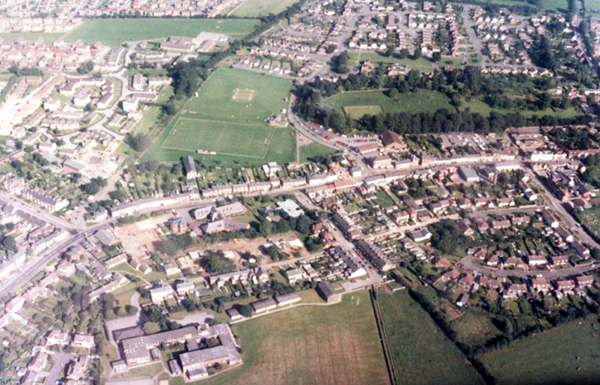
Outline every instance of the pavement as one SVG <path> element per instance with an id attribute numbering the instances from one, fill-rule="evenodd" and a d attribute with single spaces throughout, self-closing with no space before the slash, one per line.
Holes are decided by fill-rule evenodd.
<path id="1" fill-rule="evenodd" d="M 53 364 L 51 369 L 44 382 L 44 385 L 55 385 L 58 380 L 62 378 L 65 370 L 66 365 L 71 361 L 75 359 L 75 355 L 64 353 L 58 352 L 52 354 L 52 360 Z"/>

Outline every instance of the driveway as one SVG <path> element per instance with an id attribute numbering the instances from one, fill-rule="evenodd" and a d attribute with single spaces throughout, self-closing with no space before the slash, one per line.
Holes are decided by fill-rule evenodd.
<path id="1" fill-rule="evenodd" d="M 62 378 L 64 374 L 65 368 L 70 361 L 76 359 L 73 355 L 65 353 L 53 353 L 52 356 L 53 365 L 49 373 L 44 382 L 44 385 L 52 385 L 56 384 L 56 381 Z"/>

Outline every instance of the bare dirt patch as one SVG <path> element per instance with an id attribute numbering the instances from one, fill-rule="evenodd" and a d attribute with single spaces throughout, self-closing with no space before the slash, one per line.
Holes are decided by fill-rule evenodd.
<path id="1" fill-rule="evenodd" d="M 251 102 L 254 98 L 256 91 L 251 89 L 235 89 L 232 96 L 232 100 L 236 101 L 237 102 Z"/>
<path id="2" fill-rule="evenodd" d="M 171 215 L 164 215 L 121 227 L 117 227 L 114 234 L 120 239 L 125 250 L 134 259 L 142 259 L 147 257 L 147 253 L 151 253 L 155 251 L 155 244 L 161 241 L 161 238 L 156 230 L 158 225 L 159 224 L 165 222 Z"/>

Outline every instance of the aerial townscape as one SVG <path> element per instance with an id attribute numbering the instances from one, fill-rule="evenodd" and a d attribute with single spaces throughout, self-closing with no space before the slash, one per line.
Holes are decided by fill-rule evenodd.
<path id="1" fill-rule="evenodd" d="M 600 0 L 0 0 L 0 385 L 465 385 L 600 384 Z"/>

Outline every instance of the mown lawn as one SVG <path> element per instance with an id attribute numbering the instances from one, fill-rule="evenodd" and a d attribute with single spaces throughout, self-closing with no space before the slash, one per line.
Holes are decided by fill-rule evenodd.
<path id="1" fill-rule="evenodd" d="M 505 114 L 518 112 L 525 117 L 529 117 L 534 115 L 543 116 L 547 115 L 554 116 L 558 118 L 567 118 L 574 117 L 581 114 L 579 111 L 573 108 L 567 109 L 555 109 L 549 108 L 545 110 L 538 111 L 520 110 L 510 110 L 494 108 L 491 107 L 483 101 L 479 99 L 473 99 L 469 101 L 463 100 L 462 104 L 459 109 L 463 111 L 469 108 L 471 112 L 480 114 L 487 117 L 493 111 Z"/>
<path id="2" fill-rule="evenodd" d="M 299 0 L 279 0 L 275 2 L 271 0 L 248 0 L 239 7 L 234 10 L 231 14 L 232 15 L 240 17 L 261 17 L 270 14 L 278 14 L 284 11 L 289 7 L 297 2 Z"/>
<path id="3" fill-rule="evenodd" d="M 521 341 L 514 342 L 509 347 L 482 355 L 478 358 L 497 380 L 499 384 L 522 385 L 530 384 L 551 385 L 584 384 L 595 384 L 600 383 L 600 334 L 597 329 L 598 323 L 596 318 L 591 317 L 584 320 L 572 322 L 533 336 Z"/>
<path id="4" fill-rule="evenodd" d="M 182 36 L 195 37 L 201 32 L 209 32 L 222 33 L 234 38 L 242 38 L 254 30 L 260 21 L 250 19 L 242 20 L 195 19 L 97 19 L 87 20 L 73 31 L 64 37 L 64 41 L 71 42 L 82 40 L 87 43 L 94 43 L 98 41 L 109 46 L 118 46 L 126 42 L 143 40 L 162 39 L 172 36 Z"/>
<path id="5" fill-rule="evenodd" d="M 430 112 L 435 112 L 440 109 L 455 110 L 450 104 L 447 97 L 439 92 L 419 89 L 415 92 L 404 93 L 399 95 L 398 99 L 396 100 L 386 95 L 385 91 L 378 90 L 370 91 L 344 92 L 335 95 L 329 98 L 325 99 L 325 103 L 341 113 L 346 113 L 353 119 L 358 119 L 370 111 L 364 108 L 368 106 L 379 106 L 381 110 L 386 113 L 392 113 L 407 112 L 411 113 Z M 363 107 L 358 109 L 353 107 Z"/>
<path id="6" fill-rule="evenodd" d="M 299 150 L 300 150 L 300 162 L 305 162 L 309 160 L 319 156 L 323 156 L 335 153 L 336 150 L 318 143 L 314 142 L 307 145 L 301 146 Z"/>
<path id="7" fill-rule="evenodd" d="M 483 380 L 476 370 L 472 367 L 463 354 L 443 333 L 418 303 L 411 298 L 407 290 L 402 290 L 391 295 L 379 294 L 378 299 L 391 356 L 399 384 L 416 385 L 444 384 L 449 385 L 484 384 Z"/>
<path id="8" fill-rule="evenodd" d="M 431 72 L 433 69 L 432 63 L 424 58 L 421 58 L 414 60 L 408 58 L 404 59 L 400 59 L 395 57 L 389 57 L 381 55 L 375 52 L 352 52 L 349 53 L 350 61 L 358 65 L 361 62 L 368 60 L 372 61 L 374 63 L 399 63 L 405 66 L 410 69 L 414 69 L 423 72 Z"/>
<path id="9" fill-rule="evenodd" d="M 197 383 L 199 385 L 236 384 L 279 385 L 310 385 L 333 384 L 356 385 L 378 385 L 389 384 L 389 379 L 368 293 L 363 291 L 346 295 L 342 303 L 331 306 L 312 306 L 300 307 L 246 321 L 234 325 L 234 332 L 239 338 L 243 352 L 242 357 L 244 363 L 241 367 Z M 171 385 L 184 384 L 180 378 L 169 381 Z"/>

